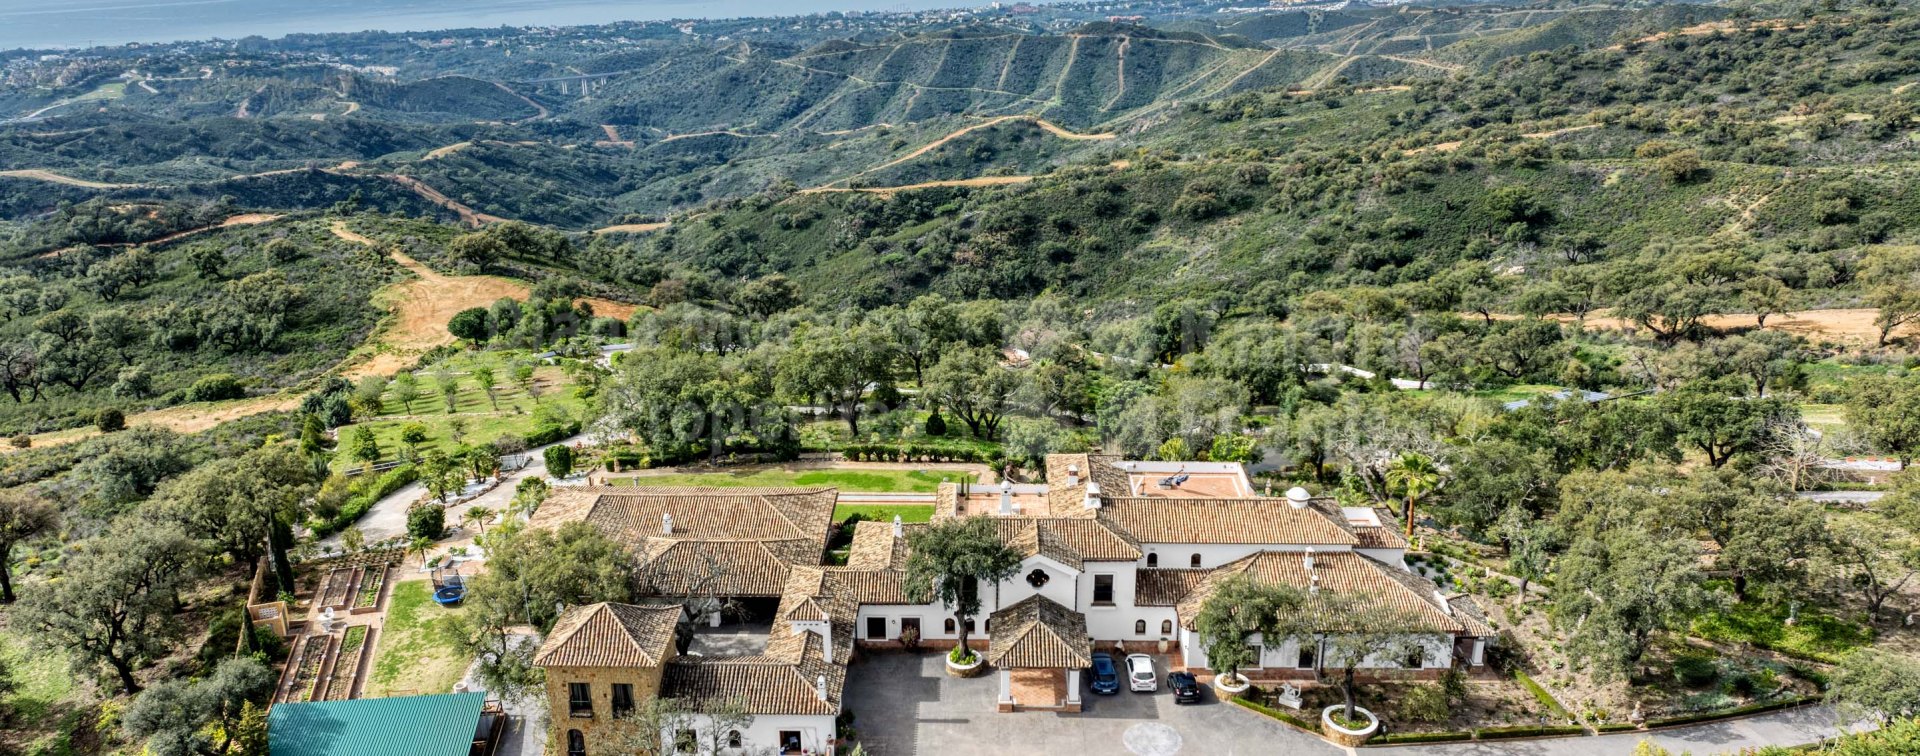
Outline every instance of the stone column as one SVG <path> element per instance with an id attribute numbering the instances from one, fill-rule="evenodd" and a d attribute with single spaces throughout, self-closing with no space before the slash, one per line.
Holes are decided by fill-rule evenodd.
<path id="1" fill-rule="evenodd" d="M 1080 685 L 1080 669 L 1069 669 L 1067 672 L 1067 685 L 1066 702 L 1070 705 L 1077 705 L 1081 702 Z"/>
<path id="2" fill-rule="evenodd" d="M 999 688 L 998 707 L 1000 711 L 1012 711 L 1014 704 L 1011 688 L 1011 670 L 1001 669 L 998 672 Z"/>

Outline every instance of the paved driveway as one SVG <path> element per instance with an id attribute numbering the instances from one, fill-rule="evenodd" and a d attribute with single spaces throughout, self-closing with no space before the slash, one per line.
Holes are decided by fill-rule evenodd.
<path id="1" fill-rule="evenodd" d="M 1343 749 L 1210 697 L 1201 705 L 1176 706 L 1168 692 L 1083 697 L 1086 710 L 1078 715 L 1038 712 L 996 713 L 997 678 L 957 679 L 945 675 L 941 654 L 874 653 L 850 668 L 845 705 L 855 713 L 859 739 L 873 756 L 987 756 L 997 754 L 1056 754 L 1072 756 L 1207 754 L 1214 756 L 1265 754 L 1312 756 L 1343 754 Z"/>
<path id="2" fill-rule="evenodd" d="M 1343 749 L 1211 696 L 1201 705 L 1175 706 L 1169 693 L 1100 695 L 1082 694 L 1087 709 L 1079 715 L 1033 712 L 1002 714 L 995 712 L 996 678 L 961 679 L 946 677 L 940 654 L 871 653 L 850 667 L 844 705 L 855 713 L 859 740 L 873 756 L 985 756 L 995 754 L 1047 754 L 1063 756 L 1169 756 L 1173 754 L 1317 756 L 1348 753 Z M 1799 745 L 1833 737 L 1841 731 L 1830 708 L 1815 705 L 1742 719 L 1655 732 L 1523 741 L 1412 745 L 1361 749 L 1362 756 L 1610 756 L 1630 754 L 1642 739 L 1650 739 L 1676 753 L 1722 754 L 1769 745 Z"/>

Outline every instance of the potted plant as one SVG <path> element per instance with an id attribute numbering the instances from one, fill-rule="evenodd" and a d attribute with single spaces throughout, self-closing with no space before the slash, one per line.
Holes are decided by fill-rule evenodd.
<path id="1" fill-rule="evenodd" d="M 920 640 L 920 635 L 917 627 L 910 625 L 902 628 L 899 637 L 899 642 L 903 648 L 910 651 L 917 650 Z"/>
<path id="2" fill-rule="evenodd" d="M 985 671 L 984 657 L 967 647 L 956 645 L 947 655 L 945 661 L 947 671 L 950 676 L 967 678 L 976 677 Z"/>

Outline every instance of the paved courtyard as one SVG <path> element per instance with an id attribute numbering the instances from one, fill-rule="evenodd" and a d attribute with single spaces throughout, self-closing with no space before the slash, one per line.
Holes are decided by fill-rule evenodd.
<path id="1" fill-rule="evenodd" d="M 998 754 L 1026 754 L 1170 756 L 1177 753 L 1227 755 L 1280 754 L 1307 756 L 1344 753 L 1343 749 L 1210 697 L 1201 705 L 1176 706 L 1167 690 L 1152 694 L 1083 695 L 1086 710 L 1078 715 L 1037 712 L 1002 714 L 995 712 L 996 678 L 957 679 L 946 676 L 940 654 L 872 653 L 850 668 L 845 705 L 855 713 L 859 738 L 872 756 L 986 756 Z"/>
<path id="2" fill-rule="evenodd" d="M 1349 751 L 1214 698 L 1209 690 L 1204 704 L 1177 707 L 1166 690 L 1153 694 L 1082 695 L 1087 709 L 1078 715 L 1037 712 L 1002 714 L 995 712 L 996 678 L 959 679 L 946 676 L 940 653 L 870 653 L 850 667 L 844 705 L 855 714 L 859 740 L 872 756 L 980 756 L 1014 754 L 1170 756 L 1174 754 L 1318 756 Z M 1641 739 L 1651 739 L 1677 753 L 1722 754 L 1765 745 L 1799 745 L 1834 736 L 1839 731 L 1832 710 L 1817 705 L 1736 720 L 1654 732 L 1526 741 L 1415 745 L 1363 749 L 1368 756 L 1608 756 L 1630 754 Z"/>

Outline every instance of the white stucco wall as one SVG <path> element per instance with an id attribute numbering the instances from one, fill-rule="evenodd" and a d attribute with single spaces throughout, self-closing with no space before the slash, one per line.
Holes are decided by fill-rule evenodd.
<path id="1" fill-rule="evenodd" d="M 936 603 L 925 605 L 862 605 L 856 619 L 857 639 L 863 641 L 875 640 L 867 634 L 869 617 L 878 617 L 887 621 L 885 640 L 898 640 L 902 625 L 901 619 L 912 617 L 919 619 L 921 639 L 952 639 L 957 637 L 957 632 L 949 633 L 945 631 L 945 622 L 953 617 L 952 611 L 943 604 Z"/>
<path id="2" fill-rule="evenodd" d="M 1036 555 L 1025 559 L 1011 578 L 996 585 L 982 584 L 980 595 L 983 608 L 987 615 L 1037 594 L 1068 608 L 1080 608 L 1076 599 L 1076 582 L 1089 581 L 1085 592 L 1091 596 L 1090 579 L 1067 565 L 1046 557 Z M 1032 588 L 1027 579 L 1034 570 L 1044 571 L 1048 576 L 1047 582 L 1039 589 Z"/>
<path id="3" fill-rule="evenodd" d="M 1188 569 L 1192 567 L 1191 558 L 1195 553 L 1201 556 L 1200 568 L 1211 569 L 1263 551 L 1302 552 L 1310 545 L 1294 544 L 1175 544 L 1151 543 L 1142 545 L 1143 557 L 1138 564 L 1143 568 L 1148 564 L 1144 554 L 1158 554 L 1157 567 L 1163 569 Z M 1327 553 L 1352 551 L 1347 545 L 1311 545 L 1317 553 Z"/>
<path id="4" fill-rule="evenodd" d="M 1300 642 L 1295 639 L 1288 639 L 1269 647 L 1258 633 L 1249 638 L 1249 643 L 1263 647 L 1260 659 L 1252 669 L 1298 669 Z M 1419 635 L 1412 638 L 1427 649 L 1423 669 L 1447 668 L 1452 666 L 1453 638 L 1447 635 Z M 1198 634 L 1183 628 L 1181 632 L 1183 661 L 1189 667 L 1208 667 L 1206 649 Z M 1379 655 L 1368 659 L 1360 668 L 1367 669 L 1405 669 L 1405 660 Z M 1340 659 L 1322 658 L 1319 665 L 1326 667 L 1340 664 Z"/>
<path id="5" fill-rule="evenodd" d="M 834 717 L 826 715 L 756 715 L 745 729 L 741 729 L 741 748 L 733 753 L 779 753 L 781 731 L 799 732 L 804 753 L 828 753 L 829 742 L 835 733 Z M 711 742 L 713 722 L 703 715 L 694 714 L 690 723 L 701 743 Z M 662 732 L 663 744 L 671 744 L 676 733 Z M 724 733 L 720 742 L 726 742 Z M 594 744 L 589 743 L 590 752 Z"/>

